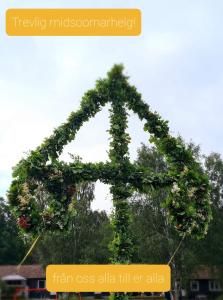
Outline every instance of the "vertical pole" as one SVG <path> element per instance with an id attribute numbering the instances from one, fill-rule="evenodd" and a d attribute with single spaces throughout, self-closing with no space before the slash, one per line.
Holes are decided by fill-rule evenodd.
<path id="1" fill-rule="evenodd" d="M 112 163 L 119 171 L 110 189 L 113 199 L 114 213 L 113 211 L 112 225 L 114 236 L 111 246 L 112 256 L 111 261 L 115 264 L 126 264 L 130 263 L 132 258 L 133 246 L 130 229 L 131 218 L 127 199 L 131 196 L 131 191 L 128 185 L 122 179 L 127 175 L 129 162 L 128 144 L 130 140 L 129 136 L 126 132 L 127 124 L 127 117 L 128 115 L 125 108 L 125 100 L 122 93 L 123 93 L 122 84 L 125 78 L 119 68 L 112 70 L 112 74 L 110 74 L 110 84 L 111 98 L 110 121 L 111 126 L 109 132 L 112 138 L 110 145 L 109 157 Z M 112 298 L 121 300 L 126 298 L 125 293 L 115 293 Z"/>

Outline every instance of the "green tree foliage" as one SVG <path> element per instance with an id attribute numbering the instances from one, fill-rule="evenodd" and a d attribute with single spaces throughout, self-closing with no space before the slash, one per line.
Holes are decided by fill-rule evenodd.
<path id="1" fill-rule="evenodd" d="M 144 194 L 135 193 L 131 199 L 131 206 L 133 218 L 133 222 L 132 231 L 134 232 L 135 244 L 138 245 L 137 250 L 137 254 L 134 256 L 136 261 L 144 263 L 166 263 L 170 254 L 169 243 L 171 242 L 169 236 L 170 235 L 169 231 L 173 231 L 172 227 L 169 226 L 166 210 L 162 208 L 162 204 L 168 194 L 168 188 L 165 187 L 154 190 L 149 190 Z M 138 155 L 137 164 L 142 167 L 143 166 L 155 172 L 163 172 L 167 170 L 167 166 L 162 155 L 157 150 L 155 147 L 148 147 L 144 145 L 138 150 Z"/>
<path id="2" fill-rule="evenodd" d="M 8 206 L 2 197 L 0 197 L 0 264 L 15 264 L 19 263 L 25 252 L 25 246 L 19 234 L 18 227 L 17 227 L 15 218 L 12 215 Z"/>
<path id="3" fill-rule="evenodd" d="M 214 208 L 222 208 L 223 204 L 223 161 L 221 158 L 220 154 L 216 153 L 213 153 L 208 156 L 205 157 L 205 166 L 211 185 L 212 189 L 211 190 L 211 197 L 213 204 Z"/>
<path id="4" fill-rule="evenodd" d="M 212 208 L 213 220 L 210 225 L 208 233 L 205 239 L 200 242 L 202 243 L 196 244 L 197 259 L 200 264 L 204 264 L 212 266 L 218 266 L 223 272 L 223 240 L 222 236 L 223 224 L 223 161 L 220 154 L 216 153 L 212 153 L 209 155 L 204 157 L 205 159 L 205 168 L 208 175 L 211 186 L 211 194 Z"/>

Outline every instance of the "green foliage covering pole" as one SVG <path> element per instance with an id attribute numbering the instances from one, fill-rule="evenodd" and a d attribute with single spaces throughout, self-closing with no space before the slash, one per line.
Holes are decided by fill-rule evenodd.
<path id="1" fill-rule="evenodd" d="M 129 229 L 130 221 L 129 205 L 127 200 L 131 195 L 131 190 L 128 184 L 123 179 L 127 177 L 128 167 L 130 164 L 128 152 L 128 145 L 130 138 L 126 132 L 127 124 L 127 113 L 125 107 L 125 99 L 122 92 L 122 74 L 119 72 L 110 75 L 111 79 L 109 83 L 111 85 L 110 94 L 111 107 L 110 112 L 110 124 L 111 126 L 109 132 L 112 138 L 110 145 L 109 157 L 112 165 L 115 168 L 119 171 L 110 189 L 113 197 L 114 213 L 112 223 L 115 235 L 111 247 L 113 255 L 112 260 L 113 263 L 130 263 L 133 247 Z"/>
<path id="2" fill-rule="evenodd" d="M 75 212 L 75 192 L 77 184 L 86 181 L 94 181 L 99 180 L 106 184 L 110 184 L 113 197 L 114 210 L 112 224 L 114 231 L 114 239 L 111 244 L 113 263 L 130 263 L 133 250 L 133 244 L 129 228 L 131 220 L 128 204 L 128 199 L 134 191 L 144 193 L 151 189 L 156 189 L 160 187 L 169 187 L 169 194 L 162 205 L 166 208 L 171 222 L 180 235 L 192 235 L 200 239 L 206 233 L 211 216 L 209 196 L 209 182 L 200 165 L 194 158 L 191 150 L 186 148 L 180 139 L 176 139 L 169 134 L 168 122 L 162 120 L 158 113 L 152 113 L 148 105 L 144 102 L 134 86 L 129 85 L 128 79 L 123 73 L 123 65 L 115 65 L 108 74 L 107 78 L 97 81 L 95 89 L 88 91 L 83 97 L 78 111 L 71 113 L 66 123 L 58 127 L 49 138 L 44 141 L 42 145 L 30 153 L 26 159 L 22 159 L 14 169 L 12 183 L 8 193 L 8 197 L 22 231 L 38 234 L 46 230 L 62 230 L 67 227 Z M 110 117 L 111 125 L 109 132 L 112 139 L 110 144 L 109 161 L 105 163 L 83 163 L 77 160 L 69 164 L 59 159 L 63 147 L 74 139 L 77 132 L 83 124 L 96 114 L 107 102 L 111 103 Z M 136 113 L 140 119 L 145 122 L 144 130 L 150 133 L 150 142 L 154 143 L 160 153 L 164 155 L 168 166 L 168 171 L 160 173 L 155 173 L 150 170 L 129 162 L 128 150 L 129 136 L 126 132 L 127 122 L 126 107 Z M 117 293 L 114 298 L 122 299 L 125 294 Z"/>
<path id="3" fill-rule="evenodd" d="M 131 262 L 131 260 L 133 249 L 133 245 L 129 228 L 130 224 L 130 214 L 128 200 L 127 200 L 131 195 L 131 190 L 129 184 L 122 179 L 127 178 L 128 168 L 130 164 L 128 152 L 128 144 L 130 141 L 130 136 L 126 133 L 127 123 L 127 114 L 125 106 L 125 97 L 123 97 L 122 86 L 122 73 L 113 71 L 109 75 L 110 79 L 109 83 L 111 87 L 110 92 L 111 109 L 110 110 L 110 124 L 111 126 L 109 131 L 111 138 L 109 156 L 111 163 L 115 168 L 119 170 L 118 174 L 110 188 L 113 198 L 114 211 L 112 221 L 112 225 L 114 233 L 114 238 L 111 244 L 112 262 L 116 264 L 127 264 Z M 124 299 L 125 295 L 122 293 L 115 293 L 113 296 L 114 299 Z"/>

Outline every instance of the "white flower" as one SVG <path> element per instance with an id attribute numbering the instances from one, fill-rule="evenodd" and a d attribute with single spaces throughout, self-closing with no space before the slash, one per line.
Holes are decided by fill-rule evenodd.
<path id="1" fill-rule="evenodd" d="M 184 168 L 182 172 L 182 174 L 186 174 L 190 171 L 189 170 L 187 166 L 184 166 Z"/>
<path id="2" fill-rule="evenodd" d="M 175 182 L 174 181 L 173 186 L 171 190 L 172 193 L 178 193 L 180 190 L 180 188 L 179 188 L 177 183 Z"/>
<path id="3" fill-rule="evenodd" d="M 197 189 L 194 187 L 192 187 L 192 188 L 188 190 L 188 197 L 191 198 L 193 197 L 195 192 L 196 192 Z"/>
<path id="4" fill-rule="evenodd" d="M 22 195 L 18 196 L 18 200 L 19 199 L 21 205 L 23 206 L 27 206 L 29 204 L 30 200 L 30 198 L 28 194 L 24 195 L 26 196 L 20 196 Z"/>

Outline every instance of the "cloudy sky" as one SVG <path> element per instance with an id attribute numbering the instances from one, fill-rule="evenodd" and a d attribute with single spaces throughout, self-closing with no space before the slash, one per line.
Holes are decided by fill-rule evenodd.
<path id="1" fill-rule="evenodd" d="M 173 135 L 181 134 L 188 142 L 191 138 L 195 143 L 200 144 L 203 152 L 207 154 L 213 151 L 223 153 L 222 115 L 223 107 L 223 2 L 219 0 L 136 0 L 65 0 L 61 1 L 43 0 L 6 0 L 0 2 L 0 195 L 4 197 L 10 183 L 12 166 L 16 164 L 26 151 L 33 149 L 61 123 L 66 119 L 70 112 L 78 108 L 81 97 L 86 90 L 93 87 L 96 79 L 104 76 L 114 63 L 124 63 L 126 72 L 131 77 L 131 81 L 143 95 L 144 100 L 148 102 L 153 110 L 157 111 L 168 121 Z M 92 8 L 97 7 L 106 8 L 141 8 L 143 21 L 141 36 L 137 37 L 8 37 L 5 33 L 5 9 L 18 7 L 43 7 Z M 85 161 L 105 161 L 107 157 L 108 139 L 106 131 L 109 127 L 108 111 L 106 107 L 95 119 L 85 124 L 78 134 L 75 141 L 64 149 L 63 158 L 67 157 L 67 152 L 81 155 Z M 148 138 L 143 131 L 143 127 L 135 116 L 131 115 L 129 125 L 129 131 L 132 137 L 130 149 L 132 160 L 136 158 L 137 149 L 142 141 L 146 143 Z M 96 198 L 92 208 L 109 210 L 111 204 L 107 186 L 96 184 Z"/>

